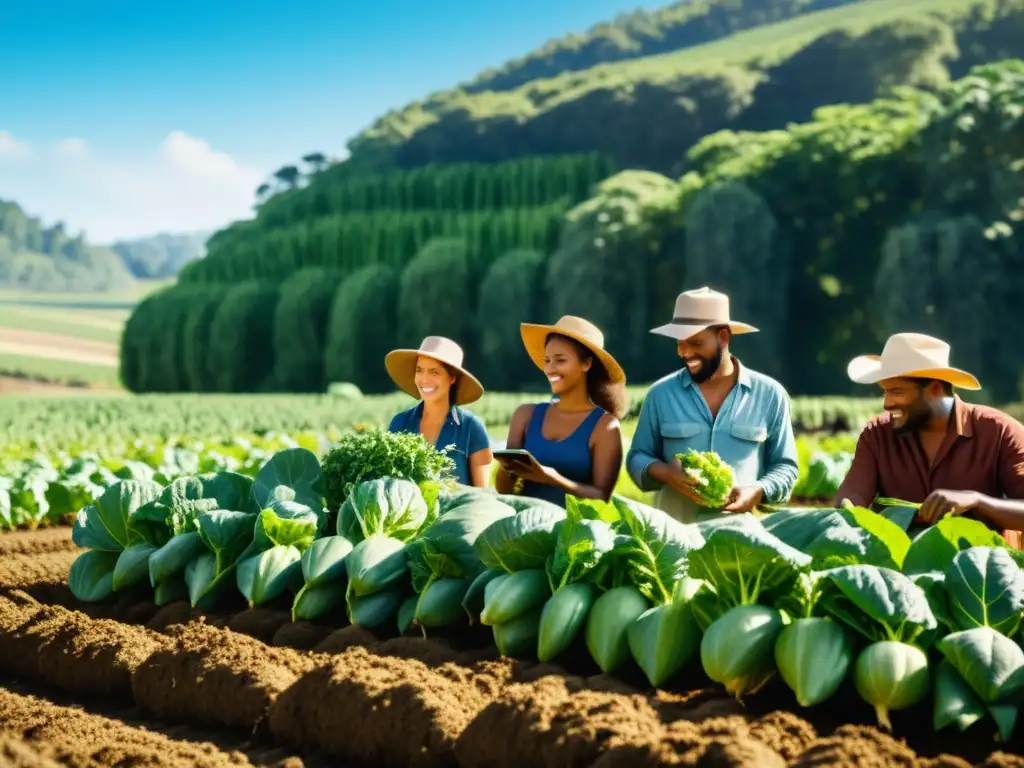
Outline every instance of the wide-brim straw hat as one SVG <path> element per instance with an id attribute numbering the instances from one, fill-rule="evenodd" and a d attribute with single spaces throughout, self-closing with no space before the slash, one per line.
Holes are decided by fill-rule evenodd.
<path id="1" fill-rule="evenodd" d="M 417 359 L 422 355 L 442 363 L 455 370 L 458 374 L 451 400 L 452 405 L 465 405 L 480 399 L 484 392 L 483 384 L 463 366 L 464 352 L 456 342 L 442 336 L 430 336 L 423 339 L 419 349 L 397 349 L 388 353 L 385 358 L 385 366 L 392 380 L 404 391 L 417 399 L 421 397 L 414 380 Z"/>
<path id="2" fill-rule="evenodd" d="M 668 323 L 651 330 L 651 333 L 665 336 L 679 340 L 685 340 L 710 327 L 728 326 L 733 334 L 740 334 L 758 332 L 756 327 L 732 319 L 730 315 L 730 302 L 728 296 L 705 286 L 680 293 L 676 300 L 672 320 Z"/>
<path id="3" fill-rule="evenodd" d="M 543 371 L 545 364 L 545 348 L 548 335 L 555 333 L 571 338 L 586 347 L 604 366 L 612 383 L 618 384 L 626 381 L 625 372 L 613 356 L 604 349 L 604 337 L 602 332 L 593 324 L 583 318 L 567 315 L 562 317 L 553 325 L 521 323 L 521 334 L 526 350 L 534 364 Z"/>
<path id="4" fill-rule="evenodd" d="M 942 380 L 962 389 L 973 390 L 982 389 L 978 379 L 970 373 L 949 365 L 950 345 L 942 340 L 927 335 L 915 333 L 900 333 L 889 337 L 880 355 L 860 355 L 849 362 L 847 371 L 851 381 L 862 384 L 874 384 L 890 378 L 923 378 Z"/>

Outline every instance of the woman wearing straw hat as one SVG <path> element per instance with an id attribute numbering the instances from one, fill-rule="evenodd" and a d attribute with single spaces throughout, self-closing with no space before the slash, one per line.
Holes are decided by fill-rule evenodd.
<path id="1" fill-rule="evenodd" d="M 609 499 L 616 484 L 621 466 L 623 450 L 619 419 L 625 415 L 628 402 L 625 387 L 626 376 L 620 365 L 604 348 L 603 333 L 592 324 L 578 317 L 564 316 L 555 325 L 521 324 L 521 335 L 530 358 L 546 375 L 557 402 L 520 406 L 512 416 L 506 445 L 511 449 L 524 448 L 535 460 L 528 462 L 506 462 L 499 471 L 495 484 L 500 493 L 512 492 L 516 477 L 523 480 L 522 494 L 564 506 L 566 493 L 582 498 Z"/>
<path id="2" fill-rule="evenodd" d="M 390 423 L 389 431 L 420 433 L 428 443 L 446 451 L 454 461 L 457 480 L 460 484 L 485 487 L 492 458 L 489 438 L 483 422 L 476 416 L 460 406 L 477 401 L 484 392 L 482 385 L 463 365 L 463 351 L 455 341 L 439 336 L 431 336 L 424 339 L 418 349 L 400 349 L 391 351 L 385 358 L 385 366 L 393 381 L 405 392 L 420 401 L 417 405 L 396 415 Z"/>

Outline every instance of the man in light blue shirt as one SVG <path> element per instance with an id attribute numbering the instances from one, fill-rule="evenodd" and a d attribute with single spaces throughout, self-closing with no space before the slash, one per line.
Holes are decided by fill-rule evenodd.
<path id="1" fill-rule="evenodd" d="M 647 393 L 627 458 L 627 469 L 634 482 L 644 491 L 657 491 L 656 506 L 683 523 L 698 522 L 726 513 L 750 511 L 761 503 L 781 503 L 789 499 L 799 473 L 789 397 L 780 383 L 765 375 L 745 368 L 729 352 L 729 343 L 733 334 L 756 332 L 756 328 L 730 319 L 729 297 L 705 287 L 679 294 L 672 322 L 651 331 L 675 339 L 684 368 L 656 382 Z M 698 451 L 716 451 L 734 470 L 735 484 L 727 503 L 720 511 L 703 508 L 695 504 L 694 481 L 683 473 L 676 455 L 692 448 Z"/>

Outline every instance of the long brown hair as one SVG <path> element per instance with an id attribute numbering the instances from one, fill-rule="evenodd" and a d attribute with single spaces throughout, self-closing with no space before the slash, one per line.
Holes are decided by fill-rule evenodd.
<path id="1" fill-rule="evenodd" d="M 593 403 L 618 419 L 624 418 L 628 411 L 629 398 L 625 383 L 612 383 L 607 370 L 599 358 L 585 345 L 573 338 L 557 333 L 551 333 L 546 337 L 545 344 L 556 338 L 566 341 L 576 350 L 578 356 L 581 361 L 591 361 L 591 367 L 586 374 L 586 385 L 588 396 Z"/>

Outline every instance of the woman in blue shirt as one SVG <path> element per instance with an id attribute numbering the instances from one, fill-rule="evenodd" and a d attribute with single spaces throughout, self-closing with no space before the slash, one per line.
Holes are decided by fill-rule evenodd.
<path id="1" fill-rule="evenodd" d="M 385 359 L 385 366 L 393 381 L 404 391 L 420 401 L 417 405 L 394 416 L 388 431 L 417 433 L 440 450 L 445 450 L 454 461 L 456 478 L 460 484 L 486 487 L 492 456 L 489 437 L 483 422 L 476 416 L 460 406 L 474 402 L 482 396 L 484 391 L 480 382 L 463 367 L 463 350 L 452 340 L 437 336 L 424 338 L 419 349 L 401 349 L 390 352 Z"/>
<path id="2" fill-rule="evenodd" d="M 557 402 L 520 406 L 511 417 L 507 448 L 522 448 L 530 452 L 537 464 L 508 463 L 498 473 L 495 484 L 500 493 L 513 492 L 516 477 L 523 479 L 522 494 L 564 506 L 567 493 L 577 497 L 608 500 L 614 489 L 622 466 L 623 448 L 619 419 L 626 414 L 628 403 L 624 370 L 605 349 L 602 332 L 587 320 L 566 315 L 554 325 L 521 324 L 521 335 L 532 361 L 545 372 Z"/>

